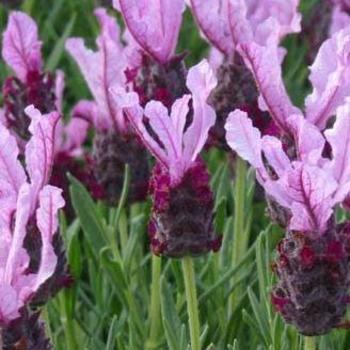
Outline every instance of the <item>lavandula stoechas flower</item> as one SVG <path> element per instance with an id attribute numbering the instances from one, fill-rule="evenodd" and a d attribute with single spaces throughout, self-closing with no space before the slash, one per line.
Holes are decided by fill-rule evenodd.
<path id="1" fill-rule="evenodd" d="M 181 257 L 187 255 L 195 256 L 219 249 L 221 240 L 215 233 L 213 225 L 213 196 L 209 184 L 209 175 L 204 164 L 199 158 L 199 154 L 206 142 L 209 130 L 215 123 L 215 112 L 206 102 L 210 93 L 217 83 L 213 73 L 207 62 L 204 61 L 190 69 L 187 78 L 187 87 L 192 95 L 185 95 L 175 101 L 171 108 L 170 116 L 167 108 L 160 101 L 151 101 L 147 103 L 144 109 L 140 106 L 138 95 L 133 92 L 128 94 L 122 91 L 114 90 L 115 99 L 121 105 L 128 118 L 144 144 L 156 159 L 157 163 L 154 168 L 150 186 L 153 203 L 152 215 L 149 227 L 149 233 L 152 251 L 156 254 L 172 257 Z M 187 122 L 190 109 L 189 104 L 191 100 L 194 112 L 189 126 Z"/>
<path id="2" fill-rule="evenodd" d="M 272 292 L 272 302 L 287 322 L 295 325 L 300 332 L 307 335 L 317 335 L 327 333 L 333 328 L 339 326 L 345 314 L 349 282 L 350 232 L 348 223 L 337 224 L 334 212 L 337 205 L 342 203 L 350 192 L 350 107 L 349 103 L 350 89 L 350 27 L 338 32 L 322 45 L 311 70 L 310 80 L 314 90 L 305 100 L 305 114 L 292 104 L 287 94 L 281 77 L 280 52 L 272 37 L 268 44 L 264 45 L 248 40 L 240 45 L 239 50 L 254 75 L 260 91 L 260 102 L 269 112 L 283 132 L 283 137 L 279 139 L 269 136 L 262 137 L 258 129 L 254 128 L 244 112 L 237 110 L 230 115 L 226 125 L 227 141 L 231 148 L 256 169 L 258 180 L 265 190 L 272 216 L 286 231 L 286 235 L 279 245 L 275 270 L 279 278 L 279 282 Z"/>
<path id="3" fill-rule="evenodd" d="M 211 95 L 210 102 L 215 108 L 217 115 L 216 125 L 211 131 L 211 143 L 227 149 L 224 126 L 228 114 L 235 108 L 243 109 L 255 116 L 253 123 L 266 134 L 275 134 L 277 130 L 267 113 L 260 112 L 257 103 L 258 92 L 251 74 L 244 64 L 241 58 L 236 52 L 236 47 L 239 43 L 242 35 L 245 35 L 249 31 L 261 41 L 266 41 L 268 36 L 266 31 L 270 22 L 275 21 L 279 26 L 279 39 L 283 38 L 286 34 L 299 31 L 300 16 L 297 12 L 298 0 L 256 0 L 252 1 L 240 0 L 212 0 L 208 1 L 196 0 L 190 0 L 192 12 L 203 34 L 213 47 L 211 55 L 216 60 L 218 85 Z M 242 21 L 242 26 L 231 31 L 230 24 L 235 21 L 236 17 L 240 17 Z"/>
<path id="4" fill-rule="evenodd" d="M 11 12 L 9 18 L 7 27 L 3 34 L 2 55 L 4 60 L 12 69 L 15 75 L 7 78 L 3 86 L 4 96 L 4 108 L 0 111 L 2 120 L 17 138 L 22 153 L 30 135 L 29 129 L 30 119 L 23 110 L 26 106 L 32 104 L 43 113 L 57 111 L 62 114 L 64 83 L 64 73 L 58 69 L 55 73 L 44 72 L 42 67 L 43 63 L 41 52 L 42 43 L 39 41 L 37 24 L 27 14 L 20 12 Z M 57 129 L 54 166 L 53 171 L 52 184 L 56 185 L 64 190 L 64 197 L 67 203 L 65 211 L 69 217 L 72 212 L 71 204 L 69 200 L 67 172 L 71 173 L 85 183 L 88 187 L 93 189 L 98 187 L 93 182 L 89 165 L 83 152 L 81 146 L 85 140 L 88 126 L 88 122 L 81 118 L 75 118 L 85 106 L 79 104 L 73 110 L 71 121 L 66 125 L 60 119 Z"/>
<path id="5" fill-rule="evenodd" d="M 12 12 L 9 17 L 7 27 L 3 34 L 2 56 L 7 65 L 11 67 L 15 75 L 7 78 L 3 86 L 4 104 L 4 111 L 3 111 L 7 126 L 23 140 L 26 141 L 31 137 L 28 128 L 30 120 L 24 111 L 25 107 L 32 104 L 43 113 L 48 113 L 56 110 L 56 99 L 55 95 L 56 81 L 55 74 L 43 72 L 42 65 L 41 48 L 42 44 L 38 38 L 38 30 L 36 24 L 31 17 L 24 13 L 20 12 Z M 60 76 L 61 72 L 59 72 L 56 79 L 62 79 Z"/>
<path id="6" fill-rule="evenodd" d="M 43 349 L 50 349 L 36 314 L 35 307 L 38 302 L 43 303 L 57 291 L 60 281 L 58 281 L 62 262 L 54 245 L 58 235 L 58 210 L 64 206 L 61 189 L 48 184 L 54 156 L 54 147 L 55 131 L 59 118 L 59 114 L 55 112 L 42 116 L 39 111 L 31 106 L 26 109 L 27 115 L 32 119 L 28 130 L 32 135 L 25 147 L 25 169 L 19 159 L 19 150 L 16 139 L 3 124 L 0 124 L 1 155 L 0 170 L 1 213 L 0 218 L 0 316 L 1 338 L 4 349 L 13 349 L 14 344 L 23 344 L 24 348 Z M 31 243 L 28 247 L 28 240 L 29 236 Z M 38 244 L 33 244 L 33 238 Z"/>
<path id="7" fill-rule="evenodd" d="M 139 61 L 133 68 L 129 68 L 127 72 L 128 80 L 133 84 L 133 88 L 138 94 L 142 105 L 153 99 L 161 101 L 166 107 L 170 108 L 175 99 L 182 96 L 186 91 L 186 69 L 183 61 L 184 55 L 175 55 L 175 51 L 180 30 L 183 12 L 185 7 L 184 0 L 113 0 L 114 7 L 121 12 L 128 30 L 128 39 L 130 43 L 139 54 Z"/>
<path id="8" fill-rule="evenodd" d="M 66 49 L 76 61 L 83 75 L 94 98 L 93 101 L 80 101 L 82 113 L 88 114 L 87 119 L 89 119 L 96 130 L 93 149 L 94 175 L 103 189 L 106 199 L 113 205 L 118 201 L 123 183 L 124 169 L 126 164 L 130 165 L 131 179 L 129 190 L 129 201 L 143 200 L 147 193 L 149 172 L 147 154 L 134 132 L 130 129 L 121 109 L 117 105 L 110 95 L 109 89 L 114 86 L 126 87 L 127 82 L 125 71 L 128 66 L 128 60 L 124 46 L 121 42 L 119 28 L 115 19 L 109 16 L 104 9 L 98 9 L 94 12 L 101 26 L 101 32 L 96 41 L 98 50 L 94 52 L 86 47 L 83 40 L 79 38 L 69 38 L 66 43 Z"/>

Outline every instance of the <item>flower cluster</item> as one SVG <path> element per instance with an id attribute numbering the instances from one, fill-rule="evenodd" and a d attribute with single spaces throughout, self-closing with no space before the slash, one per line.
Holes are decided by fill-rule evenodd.
<path id="1" fill-rule="evenodd" d="M 16 140 L 4 125 L 0 125 L 1 154 L 0 171 L 0 186 L 2 209 L 0 221 L 1 236 L 0 283 L 0 322 L 2 329 L 2 339 L 10 339 L 15 343 L 20 339 L 13 339 L 16 327 L 10 327 L 12 322 L 28 329 L 33 326 L 29 320 L 33 320 L 31 305 L 44 302 L 61 287 L 65 279 L 63 266 L 65 261 L 59 261 L 56 243 L 58 231 L 57 213 L 64 205 L 62 191 L 58 188 L 48 184 L 53 163 L 54 155 L 54 136 L 59 117 L 58 113 L 54 112 L 43 115 L 32 106 L 26 108 L 25 113 L 32 119 L 28 130 L 32 135 L 25 148 L 25 169 L 19 159 L 19 150 Z"/>
<path id="2" fill-rule="evenodd" d="M 170 116 L 168 110 L 161 102 L 152 101 L 147 104 L 144 109 L 140 106 L 137 93 L 114 90 L 115 99 L 124 110 L 128 118 L 144 144 L 157 160 L 150 185 L 153 202 L 152 218 L 149 227 L 151 246 L 154 253 L 172 257 L 179 257 L 187 255 L 198 255 L 212 250 L 216 251 L 220 246 L 220 238 L 215 233 L 213 226 L 213 197 L 209 185 L 209 176 L 203 163 L 198 156 L 205 144 L 209 130 L 215 124 L 215 112 L 206 102 L 210 93 L 217 83 L 212 71 L 207 62 L 204 61 L 190 69 L 187 78 L 187 86 L 192 95 L 185 95 L 174 102 L 172 106 Z M 190 101 L 192 103 L 191 122 L 188 122 L 189 108 Z"/>
<path id="3" fill-rule="evenodd" d="M 286 93 L 282 80 L 278 48 L 273 42 L 263 45 L 250 41 L 240 45 L 239 50 L 255 78 L 261 94 L 260 103 L 262 108 L 266 108 L 281 130 L 283 137 L 261 136 L 260 131 L 253 127 L 245 112 L 238 110 L 231 113 L 226 124 L 227 141 L 231 148 L 250 163 L 257 171 L 258 180 L 265 190 L 272 218 L 288 231 L 279 246 L 277 263 L 275 268 L 279 281 L 272 294 L 272 301 L 285 320 L 295 325 L 301 333 L 309 335 L 323 334 L 340 324 L 346 310 L 346 295 L 349 284 L 348 276 L 349 240 L 348 224 L 336 224 L 334 213 L 336 205 L 342 203 L 349 194 L 350 177 L 349 170 L 349 159 L 350 145 L 348 141 L 350 128 L 349 81 L 349 28 L 338 32 L 323 44 L 311 69 L 310 79 L 314 89 L 305 101 L 305 114 L 291 103 Z M 267 76 L 274 75 L 274 83 L 268 82 Z M 328 60 L 332 54 L 332 63 Z"/>

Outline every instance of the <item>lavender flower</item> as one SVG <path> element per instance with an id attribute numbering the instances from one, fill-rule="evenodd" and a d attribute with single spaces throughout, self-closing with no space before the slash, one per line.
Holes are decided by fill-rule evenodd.
<path id="1" fill-rule="evenodd" d="M 140 101 L 143 106 L 152 99 L 159 100 L 169 108 L 176 98 L 180 97 L 187 92 L 185 83 L 186 77 L 186 69 L 183 61 L 184 55 L 175 55 L 175 51 L 180 30 L 182 15 L 184 8 L 184 0 L 139 1 L 137 0 L 115 0 L 113 3 L 115 8 L 121 12 L 128 28 L 127 39 L 130 45 L 134 47 L 133 53 L 138 52 L 139 58 L 139 62 L 127 71 L 128 81 L 133 84 L 133 88 L 139 95 Z"/>
<path id="2" fill-rule="evenodd" d="M 274 22 L 279 29 L 278 38 L 282 39 L 285 35 L 300 30 L 300 16 L 297 12 L 298 1 L 292 0 L 284 1 L 256 0 L 252 1 L 238 0 L 207 1 L 195 0 L 190 0 L 192 11 L 202 33 L 214 48 L 211 57 L 215 58 L 214 64 L 217 68 L 218 85 L 211 95 L 210 102 L 214 107 L 218 116 L 216 124 L 211 133 L 211 143 L 226 148 L 224 126 L 228 113 L 236 107 L 245 110 L 251 115 L 255 115 L 254 124 L 266 134 L 277 134 L 277 129 L 267 114 L 259 111 L 257 103 L 258 93 L 252 75 L 236 52 L 236 48 L 241 40 L 254 35 L 262 42 L 267 40 L 269 35 L 269 25 Z M 238 25 L 234 24 L 239 21 Z"/>
<path id="3" fill-rule="evenodd" d="M 211 250 L 217 250 L 220 246 L 220 238 L 215 234 L 213 226 L 213 196 L 209 186 L 209 176 L 203 163 L 198 156 L 206 141 L 209 130 L 215 122 L 215 112 L 206 102 L 211 91 L 216 85 L 216 80 L 207 62 L 204 61 L 190 69 L 187 78 L 187 86 L 193 95 L 185 95 L 173 103 L 170 115 L 167 109 L 162 103 L 155 101 L 149 102 L 144 109 L 139 104 L 139 99 L 136 93 L 114 90 L 116 101 L 123 107 L 128 118 L 144 144 L 157 160 L 157 164 L 154 169 L 150 188 L 153 199 L 153 210 L 149 230 L 152 250 L 156 254 L 174 257 L 203 254 Z M 191 124 L 186 126 L 190 100 L 193 105 L 193 114 Z"/>
<path id="4" fill-rule="evenodd" d="M 36 23 L 27 14 L 20 12 L 12 12 L 9 17 L 8 25 L 3 34 L 2 56 L 7 64 L 11 67 L 15 74 L 6 79 L 3 87 L 4 97 L 4 108 L 0 110 L 0 117 L 3 122 L 17 138 L 21 153 L 23 153 L 25 145 L 31 135 L 29 129 L 30 119 L 24 111 L 26 106 L 32 104 L 44 113 L 57 111 L 62 114 L 63 93 L 65 84 L 64 72 L 58 70 L 54 73 L 47 73 L 43 71 L 43 65 L 41 53 L 41 43 L 38 38 L 38 29 Z M 84 106 L 80 104 L 72 112 L 73 117 L 67 125 L 60 118 L 57 128 L 54 166 L 53 171 L 52 184 L 56 185 L 64 190 L 64 197 L 68 205 L 65 210 L 67 216 L 71 217 L 72 209 L 69 199 L 68 180 L 65 174 L 69 172 L 81 180 L 88 187 L 92 190 L 96 197 L 100 196 L 99 189 L 92 175 L 88 160 L 81 147 L 85 141 L 89 122 L 79 117 Z"/>
<path id="5" fill-rule="evenodd" d="M 272 215 L 287 231 L 286 236 L 279 245 L 279 254 L 275 269 L 279 278 L 278 284 L 273 290 L 272 301 L 287 322 L 294 324 L 301 333 L 308 335 L 324 334 L 339 325 L 346 310 L 346 293 L 349 286 L 348 272 L 349 244 L 349 228 L 347 224 L 336 224 L 334 210 L 337 205 L 343 202 L 350 192 L 349 154 L 350 150 L 349 135 L 350 130 L 349 79 L 349 45 L 350 33 L 349 28 L 337 33 L 323 44 L 311 69 L 310 79 L 313 86 L 313 92 L 306 98 L 305 115 L 291 103 L 287 95 L 281 78 L 280 53 L 273 39 L 264 46 L 252 41 L 243 42 L 238 48 L 255 78 L 261 94 L 259 104 L 266 108 L 284 133 L 282 140 L 269 136 L 261 137 L 259 130 L 253 127 L 245 112 L 237 110 L 230 114 L 226 127 L 227 133 L 227 141 L 231 148 L 256 169 L 258 180 L 265 190 L 272 210 Z M 335 114 L 336 118 L 332 128 L 326 128 Z M 267 79 L 271 76 L 275 77 L 273 81 Z"/>
<path id="6" fill-rule="evenodd" d="M 28 140 L 30 136 L 28 129 L 30 120 L 24 112 L 26 106 L 32 104 L 44 113 L 48 113 L 55 110 L 57 101 L 55 94 L 56 84 L 59 84 L 62 73 L 58 73 L 56 79 L 54 74 L 42 72 L 41 43 L 38 38 L 38 30 L 36 24 L 31 17 L 24 13 L 15 11 L 10 14 L 7 27 L 3 34 L 2 58 L 14 70 L 15 76 L 8 77 L 3 85 L 4 103 L 5 107 L 4 112 L 6 123 L 21 139 Z"/>
<path id="7" fill-rule="evenodd" d="M 80 114 L 90 121 L 97 131 L 94 140 L 93 158 L 94 162 L 94 171 L 97 181 L 103 189 L 107 200 L 113 205 L 118 201 L 123 182 L 125 164 L 130 164 L 131 180 L 129 195 L 131 201 L 144 199 L 147 193 L 148 179 L 149 175 L 147 154 L 135 135 L 129 128 L 122 111 L 110 96 L 109 89 L 113 86 L 126 87 L 127 81 L 124 73 L 128 65 L 129 60 L 128 56 L 129 52 L 119 40 L 119 28 L 115 20 L 107 14 L 104 9 L 98 9 L 94 12 L 101 26 L 101 34 L 96 40 L 98 51 L 94 52 L 85 47 L 83 40 L 79 38 L 69 38 L 66 43 L 66 48 L 77 62 L 94 98 L 94 101 L 80 101 Z"/>
<path id="8" fill-rule="evenodd" d="M 0 323 L 3 328 L 3 338 L 10 337 L 11 328 L 5 327 L 15 320 L 21 323 L 21 318 L 26 319 L 30 310 L 29 306 L 36 300 L 43 300 L 43 291 L 47 292 L 46 297 L 52 294 L 57 286 L 53 279 L 62 277 L 55 275 L 61 264 L 55 252 L 54 240 L 57 233 L 58 223 L 57 218 L 58 210 L 64 207 L 62 191 L 58 188 L 47 184 L 50 176 L 54 154 L 54 139 L 55 129 L 60 116 L 55 112 L 43 116 L 32 105 L 25 110 L 31 120 L 29 130 L 33 135 L 26 146 L 25 155 L 26 171 L 18 158 L 19 151 L 15 137 L 10 134 L 6 127 L 0 124 L 1 155 L 0 170 L 0 184 L 2 211 L 0 222 L 1 231 L 0 288 Z M 25 242 L 27 236 L 32 234 L 34 229 L 36 233 L 36 238 L 40 243 L 40 249 L 33 251 L 27 249 Z M 33 267 L 33 260 L 39 260 L 37 266 Z M 39 252 L 39 257 L 35 255 Z"/>

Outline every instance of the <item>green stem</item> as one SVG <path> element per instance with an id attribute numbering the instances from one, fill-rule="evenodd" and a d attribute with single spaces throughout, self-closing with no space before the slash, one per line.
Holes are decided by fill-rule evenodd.
<path id="1" fill-rule="evenodd" d="M 113 222 L 113 227 L 117 227 L 122 210 L 125 204 L 127 199 L 129 186 L 130 178 L 130 169 L 128 164 L 125 165 L 124 177 L 123 186 L 118 205 L 115 216 Z"/>
<path id="2" fill-rule="evenodd" d="M 240 158 L 237 158 L 236 165 L 236 174 L 234 205 L 235 210 L 234 217 L 234 227 L 233 248 L 232 261 L 234 266 L 239 260 L 244 253 L 246 249 L 245 244 L 246 246 L 246 234 L 244 225 L 245 205 L 245 199 L 246 177 L 246 162 Z"/>
<path id="3" fill-rule="evenodd" d="M 114 215 L 112 213 L 112 217 L 110 221 L 111 225 L 111 234 L 109 240 L 113 253 L 115 257 L 120 258 L 123 253 L 123 249 L 125 246 L 127 241 L 127 237 L 125 237 L 124 232 L 118 232 L 123 236 L 120 239 L 122 244 L 121 245 L 122 250 L 121 255 L 119 251 L 117 237 L 116 232 L 119 228 L 119 223 L 123 208 L 127 200 L 129 184 L 130 180 L 130 169 L 128 164 L 125 165 L 123 186 L 117 208 Z"/>
<path id="4" fill-rule="evenodd" d="M 234 193 L 234 228 L 233 237 L 232 260 L 232 266 L 236 266 L 244 255 L 247 249 L 247 240 L 245 226 L 245 201 L 246 179 L 246 172 L 247 168 L 246 163 L 243 159 L 237 157 L 236 164 L 236 173 Z M 235 294 L 237 295 L 240 292 L 238 291 L 232 295 L 230 302 L 229 313 L 234 306 Z"/>
<path id="5" fill-rule="evenodd" d="M 318 349 L 316 347 L 316 338 L 314 337 L 304 337 L 304 350 L 314 350 Z"/>
<path id="6" fill-rule="evenodd" d="M 155 255 L 152 255 L 152 270 L 151 293 L 151 301 L 149 314 L 150 324 L 150 330 L 149 339 L 146 345 L 146 349 L 156 349 L 159 342 L 159 335 L 161 326 L 160 303 L 160 286 L 161 264 L 161 258 Z"/>
<path id="7" fill-rule="evenodd" d="M 182 259 L 182 266 L 184 278 L 188 313 L 191 343 L 191 350 L 200 350 L 200 327 L 198 310 L 197 291 L 196 293 L 195 277 L 194 272 L 193 261 L 191 257 L 187 256 Z"/>

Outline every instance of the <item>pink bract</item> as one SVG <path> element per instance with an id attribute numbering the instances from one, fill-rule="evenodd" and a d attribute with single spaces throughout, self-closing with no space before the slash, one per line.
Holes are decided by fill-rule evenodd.
<path id="1" fill-rule="evenodd" d="M 124 117 L 120 109 L 116 105 L 109 92 L 110 87 L 123 86 L 126 84 L 126 78 L 124 72 L 127 67 L 127 60 L 124 54 L 122 44 L 120 41 L 120 31 L 115 19 L 109 16 L 105 10 L 100 8 L 95 10 L 95 14 L 100 24 L 101 29 L 101 33 L 96 42 L 98 51 L 94 52 L 86 47 L 83 40 L 79 38 L 71 38 L 66 41 L 66 49 L 70 53 L 77 63 L 88 85 L 91 92 L 94 97 L 94 101 L 79 107 L 87 107 L 88 116 L 98 130 L 107 130 L 111 127 L 123 132 L 126 128 Z M 80 109 L 81 113 L 84 110 Z"/>
<path id="2" fill-rule="evenodd" d="M 328 121 L 335 112 L 337 108 L 345 102 L 346 98 L 350 93 L 350 76 L 349 72 L 350 62 L 350 27 L 336 33 L 329 39 L 325 41 L 321 47 L 313 65 L 311 67 L 310 79 L 313 89 L 312 93 L 305 99 L 305 118 L 322 130 L 326 127 Z M 288 118 L 294 114 L 302 114 L 302 112 L 292 104 L 287 93 L 282 79 L 281 60 L 281 51 L 272 39 L 266 44 L 262 45 L 256 42 L 246 42 L 237 47 L 247 66 L 251 71 L 254 77 L 260 93 L 259 104 L 261 109 L 268 111 L 275 122 L 285 134 L 290 135 L 290 128 L 288 124 Z M 273 76 L 273 81 L 269 78 Z"/>
<path id="3" fill-rule="evenodd" d="M 325 132 L 325 136 L 312 124 L 300 115 L 290 116 L 288 122 L 292 128 L 296 157 L 291 159 L 286 155 L 281 143 L 277 138 L 269 136 L 261 136 L 260 131 L 253 127 L 246 113 L 238 110 L 231 113 L 226 125 L 227 135 L 227 141 L 230 147 L 246 160 L 257 170 L 258 178 L 268 195 L 272 197 L 283 207 L 289 210 L 292 215 L 288 227 L 291 230 L 306 232 L 316 235 L 322 235 L 327 229 L 328 222 L 334 210 L 335 205 L 342 202 L 350 191 L 350 140 L 349 136 L 350 128 L 350 107 L 348 103 L 337 109 L 337 118 L 333 127 Z M 327 141 L 332 149 L 332 159 L 324 158 L 322 154 Z M 270 176 L 272 167 L 274 176 Z"/>
<path id="4" fill-rule="evenodd" d="M 40 71 L 42 66 L 41 51 L 41 43 L 38 38 L 38 30 L 36 24 L 33 19 L 24 13 L 15 11 L 10 14 L 7 27 L 3 34 L 3 42 L 2 55 L 5 61 L 14 71 L 21 81 L 26 82 L 27 74 L 32 71 Z"/>
<path id="5" fill-rule="evenodd" d="M 134 93 L 127 93 L 122 90 L 113 90 L 117 103 L 123 108 L 129 120 L 144 144 L 163 166 L 167 168 L 170 173 L 172 185 L 177 184 L 189 168 L 193 165 L 205 143 L 208 135 L 208 131 L 215 122 L 215 112 L 206 102 L 209 95 L 212 90 L 216 85 L 216 79 L 207 61 L 203 61 L 190 69 L 187 78 L 187 86 L 192 95 L 185 95 L 181 98 L 175 101 L 171 109 L 170 116 L 168 110 L 162 103 L 155 101 L 149 102 L 144 109 L 139 105 L 138 96 Z M 193 119 L 191 124 L 186 130 L 185 127 L 189 110 L 189 102 L 192 98 L 193 106 Z M 157 136 L 157 140 L 149 130 L 144 123 L 144 116 L 149 122 L 150 127 Z"/>
<path id="6" fill-rule="evenodd" d="M 140 47 L 157 61 L 162 64 L 168 62 L 174 54 L 182 20 L 182 15 L 184 8 L 184 0 L 113 0 L 114 7 L 121 12 L 128 28 L 131 34 Z"/>

